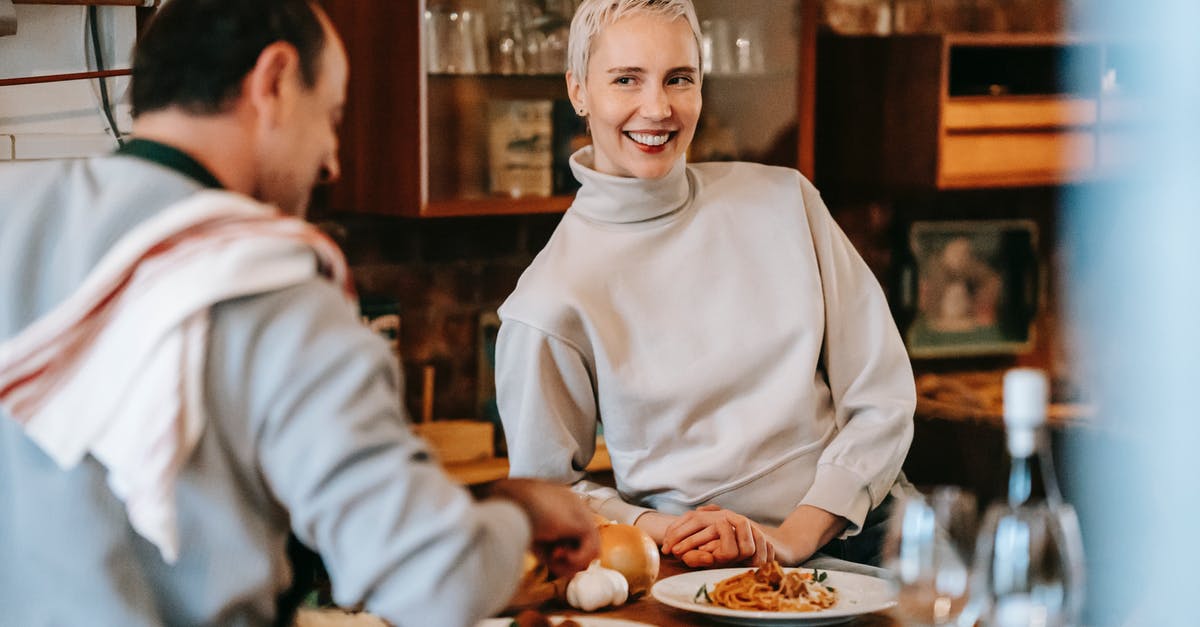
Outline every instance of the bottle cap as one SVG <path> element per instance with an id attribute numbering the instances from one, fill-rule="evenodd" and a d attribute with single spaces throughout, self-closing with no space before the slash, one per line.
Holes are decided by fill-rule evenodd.
<path id="1" fill-rule="evenodd" d="M 1027 368 L 1010 369 L 1004 376 L 1003 394 L 1004 417 L 1009 453 L 1014 457 L 1029 457 L 1035 450 L 1037 429 L 1044 425 L 1046 420 L 1046 408 L 1049 398 L 1049 387 L 1045 373 L 1039 369 Z"/>

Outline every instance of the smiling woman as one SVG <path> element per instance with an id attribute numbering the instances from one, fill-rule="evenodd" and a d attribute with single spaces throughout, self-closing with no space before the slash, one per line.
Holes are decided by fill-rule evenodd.
<path id="1" fill-rule="evenodd" d="M 573 154 L 570 167 L 582 186 L 563 220 L 499 311 L 502 322 L 497 341 L 497 402 L 507 439 L 511 473 L 572 483 L 603 517 L 639 527 L 692 568 L 747 561 L 797 564 L 823 548 L 843 558 L 871 563 L 877 559 L 881 524 L 911 438 L 915 393 L 908 359 L 878 283 L 829 214 L 816 189 L 797 170 L 746 163 L 686 163 L 702 107 L 700 30 L 690 0 L 583 0 L 572 23 L 566 84 L 576 112 L 587 119 L 594 144 Z M 618 490 L 585 482 L 583 470 L 595 454 L 595 432 L 601 420 Z"/>

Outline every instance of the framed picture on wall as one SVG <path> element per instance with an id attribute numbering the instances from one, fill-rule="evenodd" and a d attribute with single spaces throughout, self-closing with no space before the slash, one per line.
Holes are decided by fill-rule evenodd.
<path id="1" fill-rule="evenodd" d="M 908 241 L 914 263 L 907 280 L 909 293 L 906 299 L 914 311 L 905 336 L 911 357 L 948 357 L 1027 352 L 1032 349 L 1034 340 L 1033 323 L 1037 313 L 1042 270 L 1037 254 L 1037 225 L 1031 221 L 1019 220 L 916 222 L 911 227 Z"/>

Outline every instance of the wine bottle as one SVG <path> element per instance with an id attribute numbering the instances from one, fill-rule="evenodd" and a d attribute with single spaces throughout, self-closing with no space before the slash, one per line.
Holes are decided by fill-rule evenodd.
<path id="1" fill-rule="evenodd" d="M 1084 591 L 1084 559 L 1078 519 L 1072 506 L 1064 501 L 1057 483 L 1046 426 L 1049 387 L 1045 374 L 1039 370 L 1022 368 L 1009 371 L 1004 377 L 1004 416 L 1007 447 L 1011 462 L 1007 500 L 991 507 L 983 525 L 977 549 L 974 591 L 982 599 L 984 624 L 997 627 L 1031 627 L 1035 625 L 1071 627 L 1080 624 Z"/>

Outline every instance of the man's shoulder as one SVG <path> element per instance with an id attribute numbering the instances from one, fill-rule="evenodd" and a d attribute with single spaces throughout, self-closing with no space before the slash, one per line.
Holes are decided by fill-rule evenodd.
<path id="1" fill-rule="evenodd" d="M 80 167 L 80 162 L 87 161 L 82 159 L 62 160 L 5 161 L 0 163 L 0 189 L 4 189 L 4 196 L 10 201 L 37 193 L 53 187 L 52 183 L 61 180 L 74 168 Z"/>
<path id="2" fill-rule="evenodd" d="M 98 203 L 111 200 L 130 205 L 130 198 L 145 198 L 148 203 L 157 204 L 161 198 L 180 199 L 200 189 L 198 184 L 177 172 L 143 159 L 115 154 L 65 159 L 0 162 L 0 188 L 5 190 L 6 205 L 13 207 L 37 205 L 41 202 L 61 202 L 62 198 L 74 196 L 92 200 Z"/>

